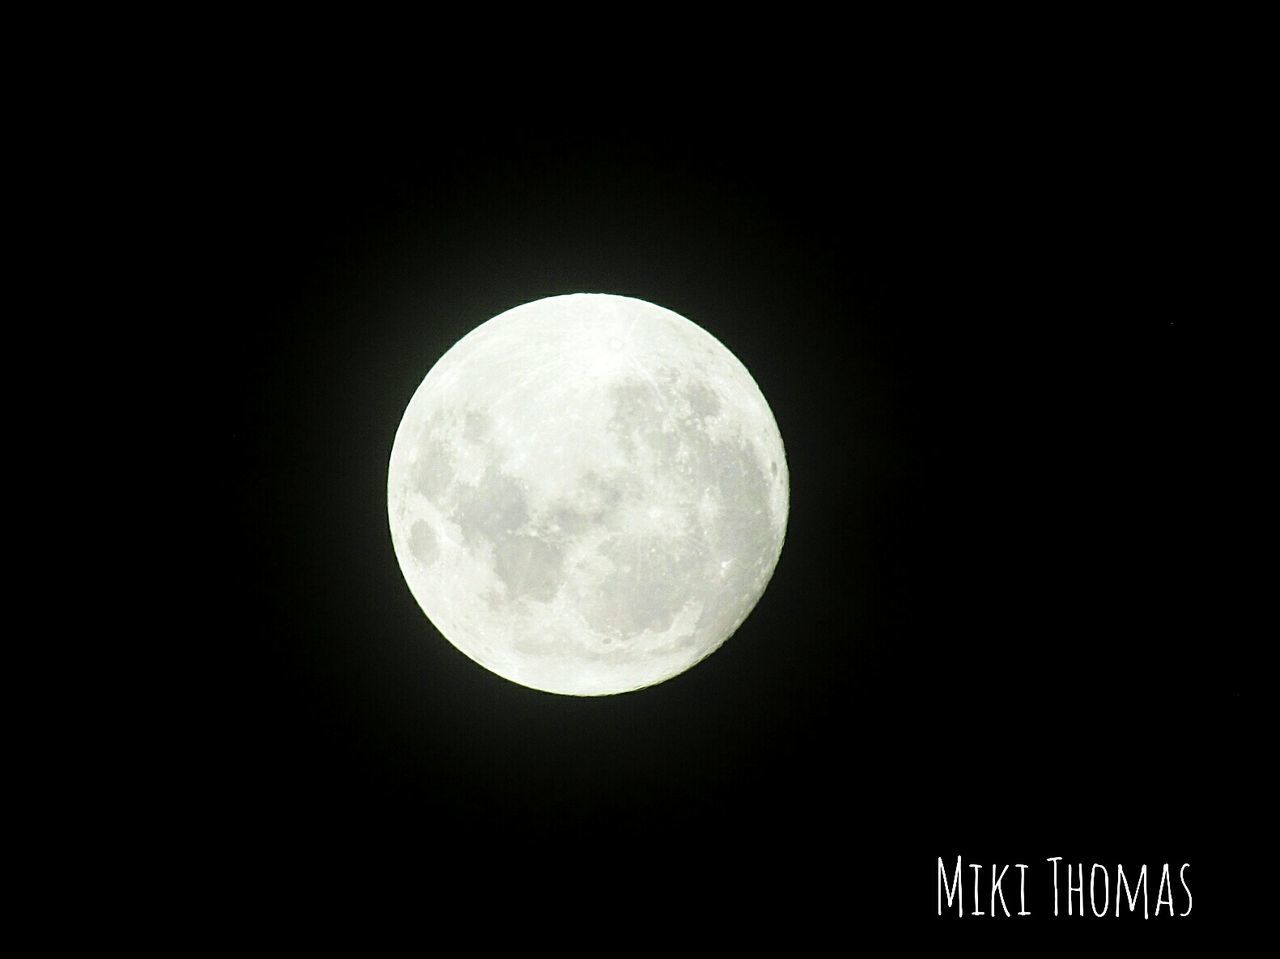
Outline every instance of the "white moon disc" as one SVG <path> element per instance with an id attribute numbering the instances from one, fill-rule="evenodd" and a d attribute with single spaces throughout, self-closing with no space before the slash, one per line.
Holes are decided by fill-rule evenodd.
<path id="1" fill-rule="evenodd" d="M 415 392 L 396 433 L 388 474 L 388 508 L 395 553 L 410 590 L 432 623 L 459 650 L 492 672 L 529 688 L 592 697 L 634 690 L 670 679 L 712 653 L 736 630 L 759 600 L 778 561 L 786 530 L 789 481 L 783 446 L 772 412 L 746 368 L 709 333 L 673 312 L 641 300 L 613 295 L 579 294 L 546 298 L 511 309 L 471 331 L 438 361 Z"/>

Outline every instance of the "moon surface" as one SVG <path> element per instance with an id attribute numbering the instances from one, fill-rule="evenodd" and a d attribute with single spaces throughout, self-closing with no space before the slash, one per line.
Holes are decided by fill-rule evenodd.
<path id="1" fill-rule="evenodd" d="M 437 630 L 465 655 L 498 675 L 524 686 L 559 694 L 595 696 L 636 690 L 672 678 L 706 657 L 734 633 L 760 599 L 779 559 L 787 524 L 789 479 L 782 440 L 768 404 L 745 367 L 715 337 L 674 312 L 638 299 L 602 293 L 543 298 L 502 313 L 468 333 L 431 368 L 409 403 L 395 437 L 388 473 L 388 511 L 395 554 L 411 592 Z"/>

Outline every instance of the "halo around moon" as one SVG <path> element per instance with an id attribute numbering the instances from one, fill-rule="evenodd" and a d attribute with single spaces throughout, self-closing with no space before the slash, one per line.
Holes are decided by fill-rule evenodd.
<path id="1" fill-rule="evenodd" d="M 591 696 L 633 691 L 674 677 L 709 655 L 734 633 L 761 597 L 778 561 L 787 525 L 789 481 L 782 440 L 768 405 L 746 368 L 710 334 L 674 312 L 637 299 L 601 293 L 548 297 L 510 310 L 472 330 L 433 365 L 407 407 L 395 437 L 388 474 L 388 510 L 394 550 L 406 582 L 427 617 L 455 647 L 482 666 L 518 684 L 554 693 Z"/>

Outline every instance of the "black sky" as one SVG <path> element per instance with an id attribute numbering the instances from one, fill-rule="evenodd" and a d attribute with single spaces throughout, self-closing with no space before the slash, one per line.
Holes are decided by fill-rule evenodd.
<path id="1" fill-rule="evenodd" d="M 280 82 L 259 98 L 239 90 L 186 193 L 212 275 L 200 367 L 217 396 L 211 459 L 217 470 L 220 609 L 190 626 L 225 676 L 208 754 L 213 840 L 236 864 L 235 901 L 323 894 L 353 909 L 393 891 L 435 923 L 429 891 L 443 874 L 458 896 L 453 915 L 481 919 L 480 900 L 539 913 L 558 905 L 596 915 L 726 910 L 836 928 L 859 922 L 929 927 L 937 856 L 997 862 L 1192 862 L 1202 917 L 1221 909 L 1240 829 L 1232 786 L 1253 744 L 1235 640 L 1216 617 L 1213 503 L 1205 490 L 1216 437 L 1208 386 L 1222 371 L 1205 329 L 1211 311 L 1198 197 L 1182 188 L 1194 167 L 1181 147 L 1195 130 L 1180 96 L 1134 101 L 1067 84 L 966 96 L 846 91 L 833 76 L 810 95 L 678 98 L 674 85 L 621 102 L 588 94 L 576 105 L 468 94 L 360 100 Z M 396 568 L 385 513 L 385 469 L 398 418 L 428 367 L 460 336 L 502 310 L 543 296 L 583 291 L 628 294 L 671 308 L 709 330 L 745 363 L 771 404 L 786 446 L 792 485 L 790 526 L 778 570 L 755 612 L 723 649 L 683 676 L 635 695 L 579 700 L 527 690 L 487 673 L 443 641 L 421 614 Z"/>

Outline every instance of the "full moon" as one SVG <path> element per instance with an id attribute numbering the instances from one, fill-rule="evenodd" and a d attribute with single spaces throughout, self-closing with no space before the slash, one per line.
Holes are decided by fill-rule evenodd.
<path id="1" fill-rule="evenodd" d="M 760 599 L 779 559 L 788 519 L 789 479 L 781 436 L 766 400 L 743 364 L 712 335 L 674 312 L 638 299 L 600 293 L 548 297 L 509 310 L 475 328 L 436 361 L 410 401 L 395 436 L 388 472 L 388 511 L 395 554 L 411 593 L 441 634 L 470 659 L 514 683 L 558 694 L 596 696 L 637 690 L 675 677 L 708 656 L 736 631 Z"/>

